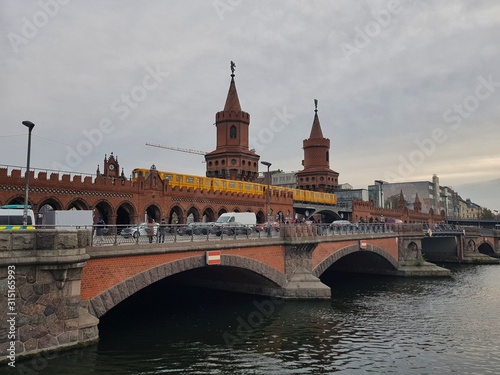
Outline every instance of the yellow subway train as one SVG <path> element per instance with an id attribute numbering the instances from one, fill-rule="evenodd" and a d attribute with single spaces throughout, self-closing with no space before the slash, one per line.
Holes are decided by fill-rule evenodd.
<path id="1" fill-rule="evenodd" d="M 268 185 L 244 181 L 232 180 L 191 175 L 172 172 L 158 171 L 158 173 L 163 180 L 168 180 L 169 186 L 180 188 L 205 189 L 203 190 L 224 191 L 250 194 L 263 196 Z M 270 189 L 273 193 L 285 195 L 290 194 L 294 201 L 321 204 L 335 205 L 337 203 L 335 194 L 312 191 L 286 187 L 271 185 Z M 143 168 L 137 168 L 132 171 L 132 181 L 136 182 L 138 178 L 142 177 L 146 178 L 149 174 L 151 170 Z"/>

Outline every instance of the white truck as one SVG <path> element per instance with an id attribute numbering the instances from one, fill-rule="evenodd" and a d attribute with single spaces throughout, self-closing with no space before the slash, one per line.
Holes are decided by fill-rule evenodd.
<path id="1" fill-rule="evenodd" d="M 248 235 L 255 230 L 256 222 L 256 217 L 255 213 L 251 212 L 228 212 L 220 215 L 215 224 L 216 228 L 216 233 L 219 237 L 222 234 L 234 235 L 235 234 L 244 234 Z"/>
<path id="2" fill-rule="evenodd" d="M 92 229 L 93 221 L 93 210 L 49 210 L 44 213 L 42 221 L 42 225 L 49 229 L 69 230 L 82 229 Z"/>

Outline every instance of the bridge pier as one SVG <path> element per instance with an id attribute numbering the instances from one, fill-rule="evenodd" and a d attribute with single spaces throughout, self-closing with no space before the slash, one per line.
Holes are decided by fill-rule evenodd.
<path id="1" fill-rule="evenodd" d="M 91 343 L 98 339 L 97 325 L 99 320 L 80 307 L 80 294 L 82 269 L 89 257 L 85 250 L 85 246 L 90 243 L 91 232 L 84 230 L 68 232 L 52 230 L 33 230 L 31 231 L 3 231 L 0 235 L 0 291 L 3 301 L 0 307 L 0 314 L 8 319 L 2 319 L 0 325 L 0 362 L 7 362 L 42 352 L 56 350 Z"/>
<path id="2" fill-rule="evenodd" d="M 319 278 L 314 275 L 312 269 L 312 254 L 319 242 L 305 242 L 289 240 L 285 242 L 285 269 L 286 283 L 282 290 L 283 293 L 282 297 L 286 299 L 331 299 L 331 288 L 321 282 Z"/>

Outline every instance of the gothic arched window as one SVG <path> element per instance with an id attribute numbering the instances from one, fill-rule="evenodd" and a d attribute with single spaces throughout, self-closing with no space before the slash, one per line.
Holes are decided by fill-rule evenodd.
<path id="1" fill-rule="evenodd" d="M 236 126 L 232 125 L 234 126 L 231 126 L 230 131 L 230 138 L 232 139 L 236 139 L 237 137 L 237 131 Z"/>

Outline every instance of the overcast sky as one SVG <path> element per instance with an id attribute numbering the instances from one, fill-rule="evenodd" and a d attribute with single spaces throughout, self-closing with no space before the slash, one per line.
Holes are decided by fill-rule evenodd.
<path id="1" fill-rule="evenodd" d="M 378 179 L 394 182 L 432 180 L 433 173 L 439 176 L 441 185 L 451 186 L 464 197 L 493 210 L 500 210 L 500 4 L 497 0 L 313 1 L 266 1 L 246 0 L 185 1 L 0 0 L 0 119 L 2 123 L 0 165 L 26 165 L 27 129 L 20 123 L 24 120 L 34 121 L 31 167 L 94 173 L 98 164 L 102 167 L 104 155 L 114 152 L 128 177 L 133 168 L 156 165 L 158 169 L 205 175 L 204 157 L 145 146 L 146 142 L 210 152 L 215 149 L 215 113 L 223 109 L 230 81 L 230 60 L 236 62 L 236 84 L 242 109 L 250 114 L 251 147 L 274 168 L 290 171 L 300 170 L 303 157 L 302 141 L 309 136 L 314 114 L 314 98 L 319 100 L 318 112 L 324 136 L 331 140 L 330 167 L 340 173 L 339 181 L 363 189 Z"/>

